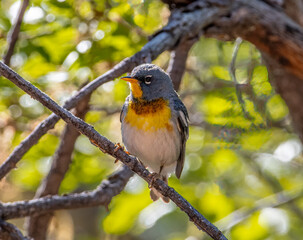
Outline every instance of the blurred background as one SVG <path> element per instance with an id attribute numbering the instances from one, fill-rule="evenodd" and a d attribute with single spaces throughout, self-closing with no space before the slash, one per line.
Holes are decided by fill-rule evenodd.
<path id="1" fill-rule="evenodd" d="M 270 85 L 266 68 L 262 63 L 259 52 L 249 43 L 243 42 L 236 57 L 236 78 L 239 83 L 237 90 L 229 72 L 235 43 L 203 38 L 191 48 L 179 93 L 189 112 L 191 122 L 189 139 L 187 144 L 185 166 L 180 181 L 173 174 L 168 182 L 209 220 L 223 230 L 228 238 L 252 240 L 263 239 L 303 239 L 303 204 L 302 194 L 303 173 L 302 145 L 292 128 L 286 104 Z M 126 1 L 102 0 L 98 1 L 70 0 L 31 0 L 24 17 L 18 41 L 11 62 L 11 67 L 21 75 L 61 104 L 85 83 L 103 74 L 120 61 L 140 50 L 147 41 L 147 37 L 166 24 L 170 13 L 166 5 L 157 0 L 130 0 Z M 49 239 L 76 240 L 104 239 L 109 240 L 131 239 L 158 240 L 188 240 L 209 239 L 172 203 L 166 204 L 161 201 L 151 202 L 147 185 L 140 177 L 134 176 L 121 194 L 114 198 L 107 211 L 104 207 L 56 212 L 49 230 Z M 0 77 L 0 163 L 4 162 L 12 151 L 50 112 L 7 80 Z M 0 184 L 0 201 L 5 202 L 32 199 L 42 179 L 49 171 L 52 157 L 59 143 L 61 133 L 65 125 L 62 120 L 50 131 L 23 158 L 15 169 Z M 104 179 L 118 168 L 113 158 L 102 153 L 88 141 L 87 137 L 79 136 L 76 142 L 71 165 L 59 190 L 60 194 L 92 190 Z M 115 79 L 97 89 L 92 95 L 86 121 L 102 134 L 114 142 L 121 142 L 119 112 L 129 91 L 126 82 Z M 7 48 L 7 35 L 18 13 L 22 1 L 0 0 L 0 56 L 5 55 Z M 170 53 L 165 52 L 153 62 L 166 69 L 169 61 Z M 24 219 L 10 221 L 23 229 Z"/>

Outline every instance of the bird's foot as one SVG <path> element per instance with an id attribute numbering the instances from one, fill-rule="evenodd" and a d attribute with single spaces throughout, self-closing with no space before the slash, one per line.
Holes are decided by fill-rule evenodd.
<path id="1" fill-rule="evenodd" d="M 91 139 L 89 139 L 92 144 L 100 149 L 103 153 L 107 153 L 108 152 L 101 147 L 100 146 L 95 140 Z"/>
<path id="2" fill-rule="evenodd" d="M 131 154 L 128 152 L 128 150 L 127 152 L 123 146 L 122 147 L 120 143 L 116 143 L 115 145 L 114 154 L 120 149 L 121 149 L 129 155 Z M 119 160 L 117 157 L 114 162 L 115 163 L 117 163 Z"/>
<path id="3" fill-rule="evenodd" d="M 152 186 L 154 183 L 160 176 L 158 173 L 152 173 L 150 174 L 151 180 L 148 186 L 150 188 L 152 188 Z"/>
<path id="4" fill-rule="evenodd" d="M 120 143 L 116 143 L 115 146 L 114 153 L 115 153 L 120 149 L 124 150 L 124 149 L 123 145 L 122 147 Z"/>

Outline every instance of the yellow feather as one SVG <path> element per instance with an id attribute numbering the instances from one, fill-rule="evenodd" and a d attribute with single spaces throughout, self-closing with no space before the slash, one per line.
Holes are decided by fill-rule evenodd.
<path id="1" fill-rule="evenodd" d="M 136 82 L 130 82 L 130 86 L 132 93 L 135 98 L 141 98 L 143 93 L 139 84 L 137 80 Z"/>

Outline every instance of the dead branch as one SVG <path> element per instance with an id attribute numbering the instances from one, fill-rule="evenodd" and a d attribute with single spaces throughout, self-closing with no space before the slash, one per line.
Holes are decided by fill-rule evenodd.
<path id="1" fill-rule="evenodd" d="M 214 239 L 226 239 L 226 237 L 211 223 L 201 214 L 187 201 L 179 194 L 174 189 L 170 187 L 157 177 L 157 179 L 134 157 L 129 155 L 122 149 L 117 147 L 116 145 L 106 138 L 98 133 L 93 127 L 82 120 L 74 116 L 72 113 L 60 106 L 48 96 L 29 82 L 24 79 L 7 66 L 0 61 L 0 74 L 12 82 L 17 86 L 27 93 L 33 98 L 37 100 L 60 117 L 66 122 L 73 125 L 78 131 L 89 138 L 92 144 L 98 147 L 103 152 L 109 154 L 122 162 L 146 181 L 151 186 L 158 190 L 162 195 L 169 198 L 183 211 L 188 215 L 190 220 L 194 222 L 198 229 L 205 231 L 210 236 Z M 26 203 L 13 203 L 10 209 L 14 209 L 14 213 L 18 216 L 25 213 L 25 211 L 30 212 L 32 211 L 33 207 L 22 210 L 21 205 L 26 205 L 32 201 L 39 203 L 39 199 L 33 200 Z M 64 204 L 65 208 L 69 208 L 68 199 L 64 199 L 64 195 L 63 197 L 50 197 L 51 200 L 43 200 L 46 202 L 49 210 L 50 204 L 59 201 L 59 207 Z M 8 219 L 4 213 L 4 212 L 9 206 L 4 204 L 0 215 L 4 219 Z M 77 201 L 75 205 L 78 206 L 79 202 L 83 204 L 83 193 L 78 195 Z M 44 209 L 44 205 L 37 205 Z M 100 198 L 105 196 L 107 194 L 100 196 Z"/>

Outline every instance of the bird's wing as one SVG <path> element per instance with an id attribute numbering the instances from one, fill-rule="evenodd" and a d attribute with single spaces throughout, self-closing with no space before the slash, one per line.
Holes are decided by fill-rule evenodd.
<path id="1" fill-rule="evenodd" d="M 174 101 L 174 109 L 176 113 L 177 119 L 177 124 L 178 130 L 180 134 L 181 143 L 180 148 L 180 154 L 178 159 L 177 162 L 175 173 L 178 179 L 179 178 L 180 178 L 183 168 L 184 164 L 185 154 L 186 140 L 187 142 L 189 132 L 188 131 L 188 125 L 189 119 L 188 114 L 186 108 L 179 98 Z"/>
<path id="2" fill-rule="evenodd" d="M 120 122 L 122 123 L 123 120 L 127 112 L 127 110 L 129 102 L 129 97 L 127 97 L 125 102 L 122 108 L 120 115 Z"/>

